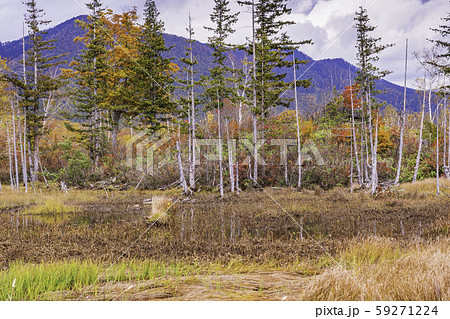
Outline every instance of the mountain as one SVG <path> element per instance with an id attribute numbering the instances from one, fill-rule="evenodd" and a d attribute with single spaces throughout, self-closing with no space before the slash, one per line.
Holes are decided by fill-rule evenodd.
<path id="1" fill-rule="evenodd" d="M 349 71 L 354 78 L 357 68 L 344 60 L 340 58 L 333 59 L 315 60 L 301 52 L 297 51 L 296 58 L 310 62 L 301 66 L 296 75 L 304 79 L 312 78 L 312 86 L 307 89 L 301 89 L 299 93 L 303 109 L 316 109 L 318 105 L 323 105 L 330 100 L 333 90 L 340 91 L 350 84 Z M 83 44 L 74 42 L 73 39 L 84 34 L 83 30 L 75 23 L 76 19 L 86 21 L 86 16 L 78 16 L 47 30 L 48 32 L 43 39 L 57 39 L 56 46 L 54 53 L 59 54 L 70 53 L 63 59 L 69 62 L 82 50 Z M 379 100 L 384 101 L 400 109 L 403 104 L 403 88 L 397 85 L 381 79 L 377 84 L 378 89 L 386 92 L 378 96 Z M 193 45 L 194 56 L 198 62 L 196 68 L 199 75 L 207 75 L 213 63 L 212 50 L 206 44 L 196 41 Z M 19 69 L 22 56 L 22 39 L 9 42 L 0 43 L 0 56 L 11 61 L 12 69 Z M 165 34 L 164 36 L 166 43 L 171 49 L 168 56 L 182 68 L 179 58 L 185 55 L 186 39 L 177 35 Z M 407 109 L 413 111 L 419 111 L 421 103 L 420 99 L 414 90 L 407 88 Z M 230 59 L 234 59 L 236 66 L 240 68 L 245 57 L 245 53 L 241 51 L 235 51 L 230 54 Z M 293 81 L 293 70 L 287 70 L 286 81 Z M 286 92 L 286 97 L 293 97 L 293 92 Z M 24 37 L 27 43 L 28 37 Z"/>

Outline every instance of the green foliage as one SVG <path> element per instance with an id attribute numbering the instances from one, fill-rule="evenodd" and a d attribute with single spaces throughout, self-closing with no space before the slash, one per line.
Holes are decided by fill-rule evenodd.
<path id="1" fill-rule="evenodd" d="M 342 94 L 338 95 L 335 91 L 334 93 L 334 98 L 324 107 L 323 115 L 320 119 L 321 124 L 325 127 L 330 127 L 330 128 L 338 126 L 347 122 L 351 119 L 351 115 L 345 107 L 344 98 Z"/>
<path id="2" fill-rule="evenodd" d="M 225 0 L 215 0 L 215 5 L 214 10 L 210 17 L 215 27 L 205 27 L 206 30 L 213 32 L 213 36 L 208 37 L 208 44 L 213 51 L 213 59 L 214 67 L 210 69 L 210 74 L 208 78 L 203 78 L 205 89 L 205 98 L 209 108 L 222 108 L 224 103 L 224 98 L 232 99 L 236 96 L 236 92 L 230 86 L 232 69 L 226 66 L 227 54 L 232 48 L 226 41 L 230 35 L 234 33 L 233 25 L 237 22 L 238 13 L 230 14 L 229 1 Z"/>
<path id="3" fill-rule="evenodd" d="M 138 105 L 135 112 L 139 114 L 138 121 L 152 129 L 156 130 L 163 126 L 162 123 L 171 120 L 171 114 L 175 113 L 176 104 L 173 99 L 172 94 L 174 90 L 172 74 L 177 70 L 177 67 L 171 63 L 171 60 L 165 57 L 170 48 L 166 47 L 163 36 L 164 28 L 164 24 L 159 18 L 159 13 L 153 0 L 146 0 L 144 10 L 144 23 L 143 28 L 140 34 L 137 48 L 138 54 L 135 65 L 135 89 L 136 87 L 135 97 L 138 101 Z"/>
<path id="4" fill-rule="evenodd" d="M 423 136 L 423 138 L 427 140 L 431 143 L 436 141 L 437 137 L 437 125 L 434 123 L 430 121 L 424 121 Z"/>
<path id="5" fill-rule="evenodd" d="M 50 293 L 70 290 L 79 293 L 82 289 L 94 284 L 99 285 L 98 279 L 100 275 L 103 275 L 102 281 L 111 282 L 117 282 L 135 280 L 149 280 L 166 276 L 170 276 L 179 277 L 194 273 L 197 269 L 191 266 L 178 262 L 167 263 L 151 260 L 142 261 L 138 260 L 131 260 L 123 261 L 113 265 L 106 270 L 104 266 L 92 261 L 76 261 L 47 263 L 39 264 L 26 264 L 19 262 L 13 262 L 6 271 L 0 272 L 0 300 L 59 300 L 58 294 L 53 295 Z"/>
<path id="6" fill-rule="evenodd" d="M 83 151 L 74 147 L 74 144 L 71 140 L 67 139 L 65 141 L 59 144 L 59 146 L 63 152 L 62 158 L 65 162 L 64 167 L 60 169 L 57 173 L 47 173 L 47 176 L 55 180 L 62 181 L 66 182 L 68 185 L 79 186 L 83 186 L 86 181 L 92 166 L 90 159 Z"/>
<path id="7" fill-rule="evenodd" d="M 291 87 L 291 84 L 285 82 L 286 70 L 293 68 L 294 63 L 293 58 L 289 59 L 295 49 L 304 44 L 312 44 L 311 40 L 307 40 L 299 42 L 295 42 L 291 40 L 287 33 L 283 31 L 285 27 L 295 23 L 285 18 L 291 14 L 292 10 L 287 7 L 288 0 L 266 0 L 253 2 L 249 1 L 238 1 L 241 5 L 254 6 L 255 32 L 254 43 L 250 42 L 246 50 L 249 55 L 254 55 L 256 62 L 256 76 L 252 78 L 251 85 L 256 90 L 256 108 L 253 112 L 260 115 L 265 115 L 268 110 L 276 106 L 289 107 L 291 100 L 283 95 L 287 89 Z M 299 80 L 296 84 L 301 87 L 309 87 L 311 80 Z M 296 59 L 296 67 L 308 62 Z M 249 92 L 249 100 L 254 98 L 253 93 Z M 253 43 L 255 46 L 255 52 L 253 52 Z"/>
<path id="8" fill-rule="evenodd" d="M 42 29 L 52 21 L 47 20 L 43 20 L 44 15 L 43 10 L 38 8 L 35 0 L 28 0 L 24 2 L 27 8 L 27 13 L 25 16 L 25 22 L 29 28 L 28 34 L 29 48 L 26 52 L 23 63 L 24 70 L 20 73 L 15 72 L 4 77 L 14 88 L 18 96 L 19 103 L 25 114 L 26 136 L 28 147 L 28 151 L 34 156 L 30 156 L 30 168 L 32 180 L 36 181 L 39 168 L 39 150 L 40 142 L 45 133 L 43 126 L 49 115 L 49 111 L 55 100 L 61 96 L 59 90 L 65 84 L 59 73 L 54 71 L 56 66 L 64 63 L 61 59 L 63 55 L 55 55 L 54 53 L 56 39 L 44 40 L 42 37 L 48 33 Z"/>
<path id="9" fill-rule="evenodd" d="M 71 123 L 67 123 L 67 129 L 79 133 L 79 140 L 88 151 L 92 163 L 97 167 L 100 155 L 104 154 L 105 136 L 102 128 L 101 105 L 105 102 L 106 90 L 106 76 L 107 66 L 106 61 L 107 51 L 106 47 L 107 39 L 103 17 L 104 11 L 102 4 L 99 0 L 94 0 L 86 6 L 92 11 L 87 22 L 81 21 L 76 21 L 86 32 L 86 36 L 74 40 L 85 43 L 85 48 L 72 64 L 74 68 L 74 75 L 76 86 L 72 96 L 75 106 L 75 112 L 69 116 L 66 114 L 69 119 L 77 121 L 81 125 L 75 126 Z"/>
<path id="10" fill-rule="evenodd" d="M 357 56 L 359 69 L 357 72 L 356 82 L 359 86 L 363 97 L 367 95 L 375 95 L 377 92 L 375 88 L 375 81 L 384 77 L 393 72 L 385 70 L 381 70 L 373 64 L 379 60 L 378 54 L 387 48 L 393 46 L 392 44 L 384 45 L 379 45 L 378 42 L 382 39 L 370 37 L 369 33 L 374 31 L 377 28 L 369 24 L 370 20 L 367 13 L 367 10 L 360 6 L 360 11 L 356 13 L 355 21 L 357 21 L 356 25 L 357 33 Z"/>
<path id="11" fill-rule="evenodd" d="M 442 18 L 443 24 L 437 28 L 432 30 L 440 34 L 442 38 L 438 40 L 433 41 L 437 47 L 442 49 L 444 51 L 437 57 L 443 60 L 436 62 L 429 63 L 438 67 L 443 74 L 450 75 L 450 64 L 447 62 L 450 58 L 450 42 L 446 41 L 447 38 L 450 34 L 450 27 L 449 23 L 450 19 L 450 12 L 448 12 L 446 17 Z"/>

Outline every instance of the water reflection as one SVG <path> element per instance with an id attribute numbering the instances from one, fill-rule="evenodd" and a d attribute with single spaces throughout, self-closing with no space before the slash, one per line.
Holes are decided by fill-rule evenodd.
<path id="1" fill-rule="evenodd" d="M 257 214 L 249 215 L 239 210 L 239 205 L 232 205 L 219 203 L 211 204 L 195 204 L 174 207 L 168 214 L 167 220 L 156 225 L 150 234 L 158 232 L 168 233 L 173 240 L 184 242 L 195 241 L 211 241 L 222 244 L 238 242 L 242 239 L 267 240 L 274 241 L 301 240 L 310 238 L 321 239 L 364 236 L 413 237 L 420 236 L 429 223 L 424 220 L 399 220 L 394 223 L 365 218 L 357 216 L 345 222 L 337 220 L 331 222 L 313 215 L 296 217 L 297 224 L 284 214 L 275 215 L 263 214 Z M 146 222 L 144 218 L 150 212 L 142 209 L 128 213 L 117 212 L 118 207 L 115 211 L 104 212 L 100 211 L 92 212 L 56 214 L 22 214 L 18 213 L 0 214 L 1 226 L 13 232 L 38 229 L 43 225 L 56 225 L 62 228 L 76 226 L 89 228 L 96 224 L 123 223 L 141 225 Z"/>

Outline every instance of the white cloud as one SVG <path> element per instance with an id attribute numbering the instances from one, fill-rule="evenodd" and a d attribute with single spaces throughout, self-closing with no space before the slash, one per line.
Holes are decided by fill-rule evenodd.
<path id="1" fill-rule="evenodd" d="M 436 34 L 429 29 L 441 23 L 439 19 L 449 11 L 449 4 L 447 0 L 432 0 L 425 3 L 420 0 L 399 0 L 391 1 L 387 0 L 369 1 L 339 0 L 319 0 L 312 10 L 306 14 L 299 10 L 294 13 L 295 21 L 304 24 L 311 24 L 316 27 L 311 36 L 321 34 L 320 38 L 312 38 L 316 44 L 303 50 L 314 58 L 326 58 L 341 57 L 354 64 L 356 63 L 356 55 L 355 42 L 356 32 L 352 26 L 354 22 L 353 18 L 360 5 L 368 9 L 368 13 L 371 20 L 371 24 L 378 27 L 373 33 L 373 37 L 381 37 L 383 44 L 392 43 L 397 45 L 387 49 L 380 55 L 379 67 L 394 71 L 387 79 L 399 84 L 403 84 L 403 73 L 405 50 L 405 39 L 409 38 L 409 70 L 408 74 L 410 78 L 409 85 L 417 75 L 416 63 L 412 56 L 412 52 L 432 45 L 426 38 L 435 38 Z M 304 32 L 293 33 L 293 37 L 297 39 L 308 37 Z"/>
<path id="2" fill-rule="evenodd" d="M 368 9 L 371 24 L 377 26 L 374 36 L 382 38 L 382 43 L 396 43 L 395 47 L 387 49 L 381 56 L 378 66 L 395 72 L 386 79 L 400 84 L 403 82 L 404 50 L 405 39 L 409 37 L 410 47 L 410 68 L 409 75 L 411 84 L 416 74 L 415 62 L 411 53 L 431 45 L 427 38 L 435 38 L 437 35 L 429 29 L 438 26 L 441 18 L 450 10 L 448 0 L 331 0 L 293 0 L 290 5 L 294 11 L 290 17 L 297 25 L 290 27 L 288 31 L 295 40 L 312 39 L 315 44 L 311 46 L 303 46 L 302 51 L 316 59 L 341 57 L 354 64 L 356 52 L 355 45 L 355 30 L 352 26 L 354 15 L 360 5 Z M 166 27 L 166 32 L 185 36 L 189 11 L 192 16 L 197 40 L 207 42 L 208 32 L 202 27 L 210 24 L 209 16 L 213 7 L 213 0 L 155 0 Z M 25 7 L 20 0 L 0 0 L 0 41 L 4 42 L 19 38 L 22 33 L 22 24 Z M 53 20 L 52 26 L 81 14 L 85 14 L 85 0 L 37 0 L 38 4 L 46 13 L 46 18 Z M 230 40 L 234 42 L 242 42 L 251 35 L 249 10 L 239 6 L 236 1 L 230 0 L 232 12 L 241 11 L 240 20 L 236 26 L 237 30 Z M 103 0 L 104 5 L 118 12 L 135 5 L 142 11 L 145 0 Z"/>

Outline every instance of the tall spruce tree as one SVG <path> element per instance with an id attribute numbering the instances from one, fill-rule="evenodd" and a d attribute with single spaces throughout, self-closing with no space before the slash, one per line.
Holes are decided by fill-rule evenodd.
<path id="1" fill-rule="evenodd" d="M 186 41 L 187 46 L 186 48 L 185 57 L 180 58 L 180 60 L 186 67 L 182 69 L 186 74 L 186 80 L 177 80 L 183 85 L 182 89 L 186 90 L 187 97 L 180 96 L 180 101 L 184 111 L 184 118 L 188 117 L 189 133 L 189 185 L 191 189 L 195 189 L 195 184 L 196 148 L 196 106 L 200 100 L 196 98 L 195 89 L 201 82 L 195 79 L 197 72 L 194 67 L 199 63 L 194 57 L 193 48 L 195 41 L 193 38 L 194 34 L 194 30 L 192 26 L 192 19 L 189 13 L 189 21 L 187 30 L 188 34 L 188 38 Z"/>
<path id="2" fill-rule="evenodd" d="M 428 63 L 438 67 L 442 73 L 446 76 L 450 76 L 450 63 L 448 63 L 450 56 L 450 42 L 446 39 L 450 34 L 450 24 L 449 26 L 450 18 L 450 11 L 446 17 L 442 18 L 443 23 L 439 27 L 432 30 L 440 34 L 442 38 L 437 40 L 432 40 L 438 48 L 442 49 L 442 53 L 441 53 L 436 57 L 441 60 L 439 62 L 435 61 L 429 61 Z M 450 85 L 447 85 L 447 88 L 450 87 Z"/>
<path id="3" fill-rule="evenodd" d="M 148 128 L 153 131 L 158 129 L 163 126 L 163 123 L 172 119 L 171 115 L 176 112 L 176 104 L 172 96 L 174 90 L 172 73 L 179 71 L 177 65 L 171 62 L 171 60 L 165 57 L 170 48 L 165 45 L 165 41 L 163 37 L 164 29 L 164 24 L 159 18 L 159 12 L 153 0 L 146 0 L 144 10 L 144 24 L 139 38 L 138 53 L 138 58 L 136 61 L 136 78 L 134 79 L 136 88 L 136 97 L 138 100 L 138 105 L 136 109 L 138 116 L 137 120 Z"/>
<path id="4" fill-rule="evenodd" d="M 370 20 L 366 10 L 361 6 L 355 17 L 357 33 L 357 42 L 356 46 L 357 50 L 358 69 L 355 81 L 360 89 L 361 100 L 363 101 L 362 106 L 364 114 L 363 125 L 367 125 L 369 137 L 371 156 L 370 167 L 371 171 L 370 178 L 370 184 L 371 192 L 375 193 L 378 186 L 377 156 L 378 126 L 378 115 L 377 111 L 379 106 L 375 101 L 374 96 L 380 92 L 376 90 L 376 81 L 382 78 L 392 72 L 385 70 L 381 70 L 372 63 L 379 60 L 378 54 L 387 48 L 392 46 L 392 44 L 384 45 L 380 45 L 381 38 L 372 38 L 369 33 L 374 31 L 376 27 L 370 25 Z M 376 115 L 376 120 L 374 124 L 374 115 Z M 366 158 L 366 163 L 369 161 Z"/>
<path id="5" fill-rule="evenodd" d="M 253 155 L 254 159 L 253 166 L 253 178 L 256 182 L 258 178 L 258 164 L 257 143 L 258 135 L 257 131 L 258 119 L 264 118 L 268 111 L 277 106 L 285 107 L 289 107 L 292 99 L 287 98 L 284 94 L 292 85 L 285 80 L 288 70 L 292 69 L 294 65 L 299 66 L 308 62 L 306 61 L 289 59 L 293 49 L 305 44 L 312 44 L 311 40 L 296 42 L 292 41 L 285 31 L 283 31 L 285 27 L 296 23 L 285 19 L 291 14 L 292 9 L 288 8 L 289 0 L 264 0 L 254 1 L 237 1 L 242 5 L 250 6 L 252 10 L 253 37 L 247 48 L 247 53 L 253 56 L 253 77 L 252 82 L 253 92 L 249 92 L 249 96 L 253 101 L 253 110 L 254 115 L 253 124 L 254 128 L 253 141 Z M 297 87 L 307 87 L 311 84 L 310 80 L 299 80 L 295 79 Z"/>
<path id="6" fill-rule="evenodd" d="M 77 86 L 73 95 L 75 112 L 68 117 L 80 123 L 79 125 L 74 125 L 70 123 L 66 124 L 67 128 L 72 131 L 79 133 L 79 140 L 87 149 L 94 169 L 98 167 L 100 156 L 104 153 L 105 147 L 105 121 L 102 109 L 105 103 L 107 74 L 107 66 L 106 62 L 107 54 L 107 35 L 103 18 L 105 10 L 100 0 L 94 0 L 86 5 L 90 11 L 87 22 L 79 20 L 77 22 L 86 32 L 85 36 L 77 38 L 74 40 L 84 43 L 85 47 L 72 64 L 74 71 L 75 82 Z"/>
<path id="7" fill-rule="evenodd" d="M 62 55 L 55 55 L 51 53 L 55 46 L 56 39 L 44 40 L 43 36 L 48 33 L 42 29 L 52 21 L 46 20 L 42 20 L 45 14 L 42 9 L 39 9 L 35 0 L 29 0 L 24 2 L 27 8 L 27 13 L 25 16 L 25 22 L 28 27 L 28 34 L 29 48 L 24 57 L 24 75 L 11 75 L 6 78 L 14 85 L 18 92 L 20 104 L 24 112 L 26 121 L 25 125 L 27 130 L 26 135 L 26 142 L 28 145 L 29 162 L 32 181 L 37 181 L 40 164 L 40 145 L 41 139 L 45 132 L 43 123 L 46 119 L 49 105 L 53 103 L 56 97 L 56 92 L 61 88 L 64 83 L 61 79 L 58 72 L 49 72 L 65 61 L 61 61 Z"/>
<path id="8" fill-rule="evenodd" d="M 213 32 L 213 36 L 208 38 L 208 45 L 213 49 L 214 67 L 210 69 L 210 76 L 206 79 L 205 94 L 210 104 L 208 108 L 213 108 L 217 107 L 218 116 L 219 160 L 220 192 L 221 196 L 224 197 L 222 147 L 221 108 L 222 110 L 225 99 L 233 100 L 237 94 L 232 86 L 232 69 L 226 65 L 227 53 L 234 48 L 226 42 L 228 37 L 235 32 L 233 25 L 237 22 L 239 13 L 230 14 L 229 4 L 229 0 L 214 0 L 215 5 L 213 11 L 210 17 L 214 27 L 205 27 L 205 29 Z"/>

